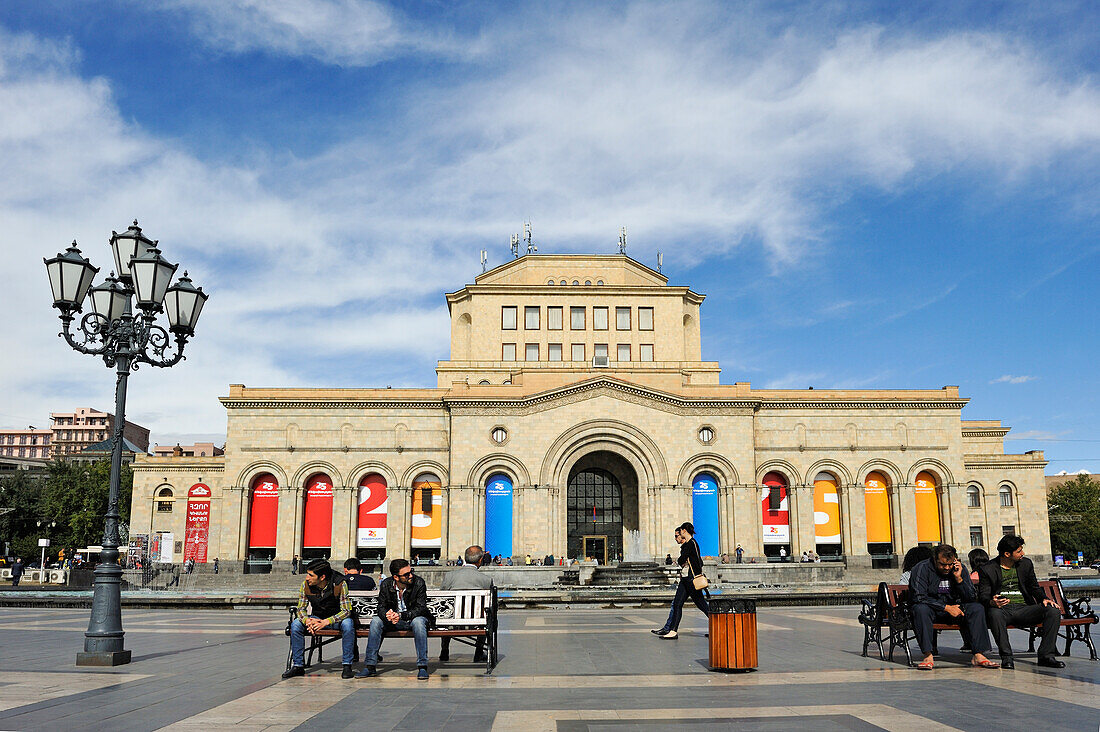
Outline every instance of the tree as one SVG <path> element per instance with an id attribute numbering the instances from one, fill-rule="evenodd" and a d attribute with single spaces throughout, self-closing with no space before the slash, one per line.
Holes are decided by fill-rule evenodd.
<path id="1" fill-rule="evenodd" d="M 44 471 L 17 470 L 0 476 L 0 509 L 11 509 L 0 516 L 0 551 L 4 542 L 8 542 L 11 553 L 29 558 L 29 554 L 37 554 L 37 521 L 44 518 L 43 507 L 44 488 L 46 475 Z M 28 547 L 34 550 L 28 554 Z"/>
<path id="2" fill-rule="evenodd" d="M 1082 552 L 1089 561 L 1100 556 L 1100 483 L 1087 475 L 1079 475 L 1072 480 L 1056 485 L 1048 495 L 1048 505 L 1050 520 L 1051 541 L 1053 553 L 1075 558 L 1078 552 Z"/>
<path id="3" fill-rule="evenodd" d="M 110 461 L 105 459 L 90 464 L 72 463 L 57 461 L 48 465 L 49 474 L 43 500 L 43 511 L 48 518 L 58 522 L 53 543 L 59 546 L 81 547 L 101 543 L 109 494 L 110 476 Z M 128 520 L 133 477 L 131 468 L 124 463 L 120 477 L 119 510 L 122 522 Z"/>

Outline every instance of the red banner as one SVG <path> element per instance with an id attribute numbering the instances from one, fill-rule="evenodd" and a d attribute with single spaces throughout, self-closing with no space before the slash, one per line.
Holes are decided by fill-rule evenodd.
<path id="1" fill-rule="evenodd" d="M 210 506 L 211 491 L 208 486 L 200 483 L 195 485 L 189 490 L 186 517 L 184 559 L 192 559 L 197 563 L 205 563 L 207 559 L 209 538 Z"/>
<path id="2" fill-rule="evenodd" d="M 332 481 L 327 475 L 319 474 L 314 476 L 307 482 L 303 526 L 303 548 L 330 548 L 332 531 L 333 491 Z"/>
<path id="3" fill-rule="evenodd" d="M 276 545 L 278 510 L 279 489 L 277 481 L 271 474 L 260 474 L 253 482 L 253 488 L 250 513 L 249 548 L 269 548 L 274 549 Z"/>

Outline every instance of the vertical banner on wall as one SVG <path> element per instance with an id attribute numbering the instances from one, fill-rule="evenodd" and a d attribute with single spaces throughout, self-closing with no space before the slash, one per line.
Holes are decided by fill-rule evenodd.
<path id="1" fill-rule="evenodd" d="M 937 543 L 941 541 L 939 506 L 936 480 L 930 473 L 921 471 L 915 478 L 915 501 L 917 532 L 917 540 L 921 543 Z"/>
<path id="2" fill-rule="evenodd" d="M 358 502 L 357 547 L 382 548 L 386 547 L 388 496 L 387 484 L 384 477 L 375 473 L 366 476 L 360 483 Z"/>
<path id="3" fill-rule="evenodd" d="M 785 477 L 778 473 L 772 472 L 765 475 L 761 492 L 763 544 L 790 544 L 789 519 L 788 486 Z M 773 509 L 771 497 L 774 489 L 778 489 L 779 497 L 778 507 Z"/>
<path id="4" fill-rule="evenodd" d="M 889 498 L 885 476 L 878 472 L 870 472 L 865 479 L 865 509 L 868 544 L 881 543 L 890 543 L 892 540 Z"/>
<path id="5" fill-rule="evenodd" d="M 250 511 L 249 538 L 249 548 L 265 548 L 274 549 L 276 545 L 279 496 L 279 488 L 276 479 L 270 474 L 261 474 L 254 479 Z"/>
<path id="6" fill-rule="evenodd" d="M 435 474 L 425 473 L 415 479 L 412 486 L 411 525 L 411 548 L 441 548 L 442 518 L 442 492 L 440 479 Z M 424 495 L 428 496 L 427 502 Z"/>
<path id="7" fill-rule="evenodd" d="M 184 560 L 192 559 L 199 564 L 207 561 L 209 534 L 211 497 L 212 493 L 209 487 L 199 482 L 190 488 L 188 495 L 185 530 Z"/>
<path id="8" fill-rule="evenodd" d="M 489 478 L 486 485 L 485 522 L 485 551 L 492 556 L 499 555 L 509 558 L 513 553 L 513 483 L 507 475 L 495 474 Z"/>
<path id="9" fill-rule="evenodd" d="M 815 544 L 841 544 L 840 512 L 836 478 L 830 474 L 823 472 L 817 475 L 814 482 L 814 504 Z"/>
<path id="10" fill-rule="evenodd" d="M 331 548 L 333 500 L 333 485 L 331 479 L 326 474 L 317 474 L 310 478 L 306 483 L 302 546 L 306 548 Z"/>
<path id="11" fill-rule="evenodd" d="M 708 557 L 718 556 L 719 550 L 718 489 L 716 480 L 712 475 L 704 473 L 695 477 L 692 486 L 692 522 L 696 530 L 696 538 L 702 556 Z"/>
<path id="12" fill-rule="evenodd" d="M 127 566 L 134 569 L 140 561 L 142 566 L 146 565 L 148 561 L 149 549 L 149 536 L 145 534 L 130 534 L 128 545 Z"/>

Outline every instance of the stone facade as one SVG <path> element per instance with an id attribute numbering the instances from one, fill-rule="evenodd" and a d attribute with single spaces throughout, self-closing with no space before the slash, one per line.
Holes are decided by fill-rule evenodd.
<path id="1" fill-rule="evenodd" d="M 674 526 L 692 518 L 692 480 L 706 472 L 718 483 L 718 552 L 732 553 L 739 543 L 749 558 L 776 552 L 762 540 L 762 484 L 767 476 L 781 475 L 789 514 L 788 555 L 817 550 L 813 481 L 823 472 L 835 479 L 840 517 L 840 553 L 849 564 L 870 564 L 864 486 L 869 473 L 878 472 L 887 484 L 892 551 L 899 554 L 917 543 L 916 497 L 918 473 L 932 476 L 940 539 L 968 552 L 976 528 L 986 549 L 994 547 L 1005 526 L 1026 537 L 1035 556 L 1049 546 L 1042 452 L 1006 456 L 1000 422 L 961 420 L 966 400 L 953 385 L 939 390 L 758 390 L 745 383 L 719 384 L 719 365 L 700 360 L 699 308 L 705 298 L 624 256 L 527 255 L 481 275 L 475 283 L 447 296 L 452 322 L 451 360 L 439 362 L 435 389 L 304 389 L 231 387 L 222 401 L 228 413 L 226 454 L 215 458 L 140 456 L 135 466 L 131 533 L 172 532 L 178 542 L 185 534 L 184 498 L 195 482 L 210 486 L 209 559 L 236 560 L 248 558 L 250 509 L 256 476 L 270 474 L 279 485 L 275 560 L 301 555 L 307 481 L 322 473 L 332 485 L 330 554 L 337 558 L 356 555 L 360 486 L 368 475 L 382 476 L 387 490 L 385 556 L 407 556 L 418 495 L 412 484 L 425 472 L 440 478 L 440 553 L 453 559 L 469 544 L 484 542 L 489 476 L 504 475 L 511 481 L 513 555 L 567 555 L 570 484 L 581 469 L 605 467 L 622 488 L 622 531 L 639 530 L 654 558 L 671 551 Z M 155 498 L 168 487 L 181 510 L 157 511 Z M 593 349 L 603 343 L 609 350 L 607 364 L 593 364 Z M 584 328 L 571 329 L 571 308 L 584 308 Z M 596 308 L 608 308 L 607 330 L 595 330 Z M 526 343 L 538 345 L 538 360 L 524 361 Z M 516 343 L 516 361 L 503 360 L 505 343 Z M 584 345 L 584 360 L 570 360 L 573 343 Z M 550 360 L 551 344 L 560 344 L 562 361 Z M 642 345 L 652 345 L 652 360 L 640 360 Z M 619 344 L 630 346 L 629 360 L 617 358 Z"/>

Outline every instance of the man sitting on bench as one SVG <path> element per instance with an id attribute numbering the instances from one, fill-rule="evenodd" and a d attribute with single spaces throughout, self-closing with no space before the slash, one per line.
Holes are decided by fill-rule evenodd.
<path id="1" fill-rule="evenodd" d="M 445 590 L 492 589 L 493 585 L 492 579 L 488 575 L 479 572 L 479 568 L 485 556 L 485 551 L 479 545 L 472 545 L 465 550 L 464 557 L 464 565 L 447 573 L 442 581 L 440 589 Z M 485 636 L 479 636 L 476 641 L 473 663 L 482 663 L 486 662 L 485 651 Z M 449 660 L 450 637 L 442 637 L 439 661 L 444 662 Z"/>
<path id="2" fill-rule="evenodd" d="M 1014 661 L 1007 626 L 1026 627 L 1042 624 L 1041 641 L 1038 650 L 1038 665 L 1053 668 L 1065 668 L 1065 663 L 1056 658 L 1056 645 L 1061 617 L 1061 613 L 1054 600 L 1046 599 L 1038 584 L 1032 562 L 1024 556 L 1024 538 L 1006 534 L 998 543 L 998 557 L 978 569 L 979 577 L 978 596 L 987 609 L 987 618 L 1000 652 L 1002 668 L 1014 669 Z"/>
<path id="3" fill-rule="evenodd" d="M 433 619 L 428 608 L 426 582 L 415 574 L 409 562 L 404 559 L 395 559 L 390 562 L 390 576 L 382 580 L 378 592 L 375 616 L 371 619 L 364 666 L 357 677 L 372 677 L 377 675 L 378 652 L 386 631 L 409 631 L 413 633 L 417 655 L 418 679 L 425 680 L 429 679 L 427 645 L 428 632 Z"/>
<path id="4" fill-rule="evenodd" d="M 977 593 L 967 572 L 963 569 L 953 546 L 941 544 L 932 549 L 932 557 L 913 566 L 909 584 L 909 595 L 916 639 L 924 658 L 916 667 L 927 671 L 933 668 L 934 623 L 957 623 L 965 640 L 969 640 L 973 653 L 972 665 L 985 668 L 997 668 L 998 664 L 983 655 L 991 649 L 984 608 L 977 600 Z"/>
<path id="5" fill-rule="evenodd" d="M 341 633 L 342 647 L 342 679 L 352 678 L 356 641 L 355 625 L 347 586 L 340 574 L 335 574 L 327 560 L 316 559 L 307 566 L 306 577 L 300 588 L 296 618 L 290 623 L 291 667 L 282 674 L 283 679 L 304 675 L 304 639 L 306 634 L 328 628 L 338 627 Z"/>

